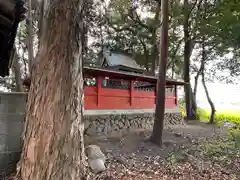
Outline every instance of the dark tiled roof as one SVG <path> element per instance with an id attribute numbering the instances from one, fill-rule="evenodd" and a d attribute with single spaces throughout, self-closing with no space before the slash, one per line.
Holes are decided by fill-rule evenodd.
<path id="1" fill-rule="evenodd" d="M 105 50 L 104 55 L 104 60 L 107 62 L 108 66 L 113 67 L 118 67 L 116 66 L 121 67 L 119 66 L 129 68 L 137 70 L 143 70 L 143 69 L 140 65 L 139 66 L 133 58 L 128 55 L 122 53 L 114 52 L 109 51 Z"/>

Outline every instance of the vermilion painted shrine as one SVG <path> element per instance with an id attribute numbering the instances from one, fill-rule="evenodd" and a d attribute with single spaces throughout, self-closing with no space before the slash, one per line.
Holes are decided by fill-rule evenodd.
<path id="1" fill-rule="evenodd" d="M 85 88 L 84 92 L 85 98 L 85 109 L 87 110 L 94 109 L 98 110 L 105 109 L 154 109 L 157 100 L 156 97 L 156 90 L 157 78 L 156 76 L 146 75 L 147 74 L 142 67 L 137 64 L 135 60 L 126 54 L 104 50 L 104 58 L 102 59 L 100 68 L 94 67 L 84 67 Z M 177 108 L 177 86 L 185 83 L 171 79 L 167 79 L 166 84 L 166 102 L 165 107 L 169 109 Z"/>
<path id="2" fill-rule="evenodd" d="M 153 76 L 148 76 L 134 73 L 124 72 L 99 68 L 85 67 L 84 69 L 85 87 L 84 91 L 85 99 L 85 110 L 95 109 L 99 110 L 108 109 L 154 109 L 156 102 L 156 87 L 157 77 Z M 177 108 L 177 85 L 183 85 L 183 82 L 176 81 L 169 78 L 166 83 L 166 102 L 165 107 L 170 109 L 173 108 Z"/>

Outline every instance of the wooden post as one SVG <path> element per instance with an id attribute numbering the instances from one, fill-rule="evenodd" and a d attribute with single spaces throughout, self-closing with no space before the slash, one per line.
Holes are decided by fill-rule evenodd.
<path id="1" fill-rule="evenodd" d="M 177 94 L 177 85 L 175 85 L 174 88 L 175 97 L 175 101 L 176 107 L 178 103 Z"/>
<path id="2" fill-rule="evenodd" d="M 157 85 L 156 83 L 155 90 L 155 106 L 157 103 Z"/>
<path id="3" fill-rule="evenodd" d="M 130 80 L 130 106 L 134 105 L 133 104 L 133 97 L 134 85 L 134 81 L 132 80 Z"/>
<path id="4" fill-rule="evenodd" d="M 103 78 L 100 76 L 98 76 L 97 79 L 97 105 L 99 108 L 101 100 L 101 96 L 102 82 Z"/>

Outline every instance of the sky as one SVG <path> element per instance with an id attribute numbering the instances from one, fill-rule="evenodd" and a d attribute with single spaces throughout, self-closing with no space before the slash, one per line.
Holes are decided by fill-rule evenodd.
<path id="1" fill-rule="evenodd" d="M 207 83 L 207 85 L 209 92 L 211 98 L 215 105 L 217 110 L 228 110 L 232 109 L 233 110 L 240 110 L 240 85 L 238 84 L 226 84 L 220 83 L 216 82 L 218 83 Z M 197 95 L 197 100 L 198 106 L 203 108 L 206 109 L 210 109 L 209 104 L 208 104 L 204 90 L 200 82 L 199 81 L 199 85 Z"/>

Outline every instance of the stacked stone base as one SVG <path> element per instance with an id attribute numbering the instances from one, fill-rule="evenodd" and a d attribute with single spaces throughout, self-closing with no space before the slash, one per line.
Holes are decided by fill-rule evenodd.
<path id="1" fill-rule="evenodd" d="M 130 132 L 139 129 L 144 129 L 148 130 L 152 129 L 154 121 L 154 114 L 152 113 L 145 113 L 143 114 L 125 114 L 103 115 L 85 115 L 85 133 L 84 131 L 85 136 L 91 137 L 92 136 L 96 137 L 103 136 L 107 136 L 113 134 L 118 134 L 122 132 Z M 166 113 L 165 115 L 164 122 L 164 126 L 167 127 L 170 125 L 184 124 L 184 121 L 182 116 L 181 113 Z"/>

